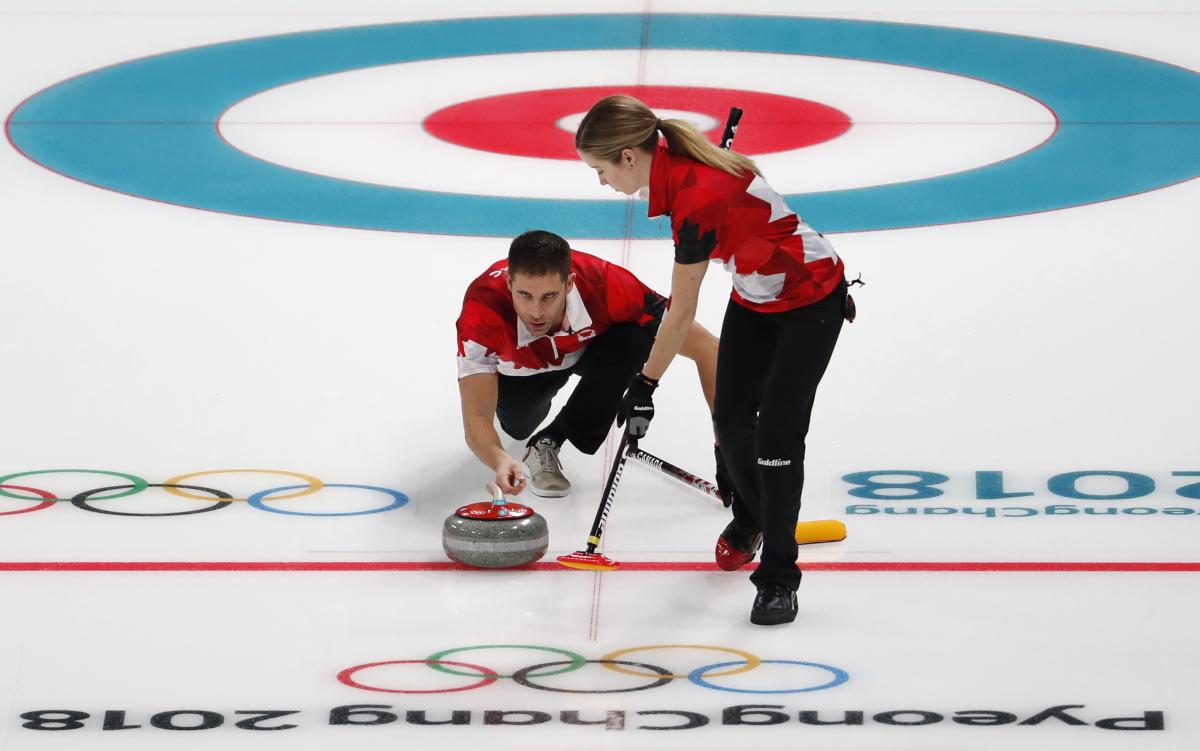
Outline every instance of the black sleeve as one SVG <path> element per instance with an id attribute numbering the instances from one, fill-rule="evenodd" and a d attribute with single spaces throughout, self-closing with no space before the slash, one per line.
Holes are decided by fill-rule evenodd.
<path id="1" fill-rule="evenodd" d="M 661 323 L 667 308 L 667 299 L 655 292 L 651 291 L 645 294 L 644 299 L 644 315 L 642 325 L 643 327 L 650 326 L 656 327 Z"/>
<path id="2" fill-rule="evenodd" d="M 675 261 L 681 264 L 692 264 L 707 261 L 717 244 L 717 234 L 716 229 L 711 229 L 701 234 L 699 224 L 684 219 L 676 232 Z"/>

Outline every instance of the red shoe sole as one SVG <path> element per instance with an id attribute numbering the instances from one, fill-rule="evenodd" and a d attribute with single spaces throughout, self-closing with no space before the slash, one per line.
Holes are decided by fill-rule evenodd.
<path id="1" fill-rule="evenodd" d="M 731 545 L 722 535 L 718 539 L 715 550 L 715 559 L 719 568 L 726 571 L 735 571 L 753 560 L 761 543 L 761 538 L 756 539 L 753 549 L 749 551 L 743 551 Z"/>

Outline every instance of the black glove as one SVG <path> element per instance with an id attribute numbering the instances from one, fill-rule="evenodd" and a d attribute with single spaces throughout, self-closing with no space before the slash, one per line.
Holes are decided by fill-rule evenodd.
<path id="1" fill-rule="evenodd" d="M 639 372 L 631 382 L 623 398 L 620 416 L 628 423 L 627 430 L 630 438 L 642 438 L 646 433 L 650 422 L 653 418 L 655 412 L 652 397 L 653 391 L 658 387 L 658 381 Z"/>
<path id="2" fill-rule="evenodd" d="M 714 444 L 714 449 L 716 464 L 716 483 L 721 496 L 722 503 L 727 508 L 732 505 L 736 494 L 736 490 L 730 477 L 721 451 L 719 445 Z"/>

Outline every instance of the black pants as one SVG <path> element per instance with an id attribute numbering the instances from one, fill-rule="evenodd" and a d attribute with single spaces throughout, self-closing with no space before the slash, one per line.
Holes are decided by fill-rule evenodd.
<path id="1" fill-rule="evenodd" d="M 605 439 L 619 410 L 622 397 L 634 375 L 642 368 L 654 342 L 656 327 L 642 327 L 628 322 L 612 326 L 589 343 L 581 358 L 572 368 L 527 376 L 499 376 L 497 414 L 504 432 L 517 439 L 528 438 L 548 415 L 552 399 L 574 373 L 580 380 L 563 408 L 550 424 L 535 436 L 550 435 L 560 445 L 569 440 L 583 454 L 594 454 Z"/>
<path id="2" fill-rule="evenodd" d="M 804 479 L 805 442 L 817 387 L 829 362 L 841 330 L 846 286 L 844 280 L 827 298 L 808 306 L 780 313 L 754 312 L 731 300 L 727 308 L 721 332 L 718 360 L 714 422 L 723 457 L 738 493 L 732 511 L 740 529 L 764 532 L 760 564 L 750 579 L 758 586 L 776 582 L 795 588 L 802 576 L 796 566 L 797 546 L 794 537 Z"/>

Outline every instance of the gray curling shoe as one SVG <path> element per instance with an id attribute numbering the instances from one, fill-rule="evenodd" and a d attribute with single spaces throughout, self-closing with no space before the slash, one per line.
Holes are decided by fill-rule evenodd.
<path id="1" fill-rule="evenodd" d="M 528 448 L 523 460 L 529 471 L 531 492 L 540 497 L 547 498 L 563 497 L 569 494 L 572 485 L 562 473 L 562 465 L 558 457 L 559 447 L 550 436 L 544 436 Z"/>

